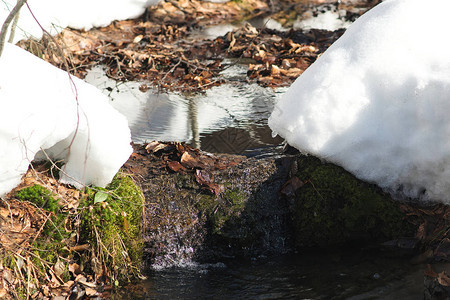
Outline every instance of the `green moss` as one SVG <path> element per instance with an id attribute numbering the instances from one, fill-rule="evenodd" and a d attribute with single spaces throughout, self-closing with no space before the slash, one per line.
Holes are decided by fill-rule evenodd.
<path id="1" fill-rule="evenodd" d="M 143 251 L 142 223 L 144 198 L 141 190 L 129 176 L 119 172 L 108 187 L 105 189 L 87 189 L 88 196 L 82 205 L 83 209 L 81 220 L 81 230 L 80 235 L 81 243 L 89 243 L 94 247 L 90 259 L 97 261 L 107 269 L 110 274 L 113 281 L 123 282 L 128 281 L 138 276 L 141 268 Z M 93 268 L 98 268 L 98 266 L 90 266 Z"/>
<path id="2" fill-rule="evenodd" d="M 329 163 L 324 163 L 312 156 L 300 156 L 298 160 L 298 171 L 297 176 L 306 184 L 298 190 L 294 205 L 294 224 L 296 231 L 296 243 L 298 247 L 337 244 L 341 244 L 354 240 L 364 240 L 371 241 L 387 239 L 409 234 L 411 229 L 403 219 L 398 203 L 391 200 L 389 196 L 373 185 L 368 184 L 356 179 L 353 175 L 341 168 Z"/>
<path id="3" fill-rule="evenodd" d="M 57 199 L 55 199 L 50 191 L 44 187 L 38 184 L 25 188 L 17 192 L 16 198 L 23 201 L 27 201 L 33 203 L 37 207 L 51 214 L 46 222 L 41 235 L 41 239 L 45 239 L 43 246 L 47 244 L 49 239 L 51 239 L 58 243 L 68 236 L 64 229 L 64 221 L 67 216 L 67 214 L 60 211 L 61 208 Z"/>
<path id="4" fill-rule="evenodd" d="M 32 244 L 30 249 L 33 254 L 30 257 L 33 264 L 40 270 L 40 274 L 45 274 L 47 268 L 54 264 L 63 256 L 67 256 L 67 251 L 65 251 L 63 246 L 71 234 L 65 230 L 65 221 L 68 217 L 68 213 L 61 211 L 61 207 L 58 202 L 49 190 L 39 184 L 24 188 L 16 193 L 16 198 L 20 200 L 29 202 L 40 208 L 43 213 L 45 224 L 36 224 L 39 226 L 43 226 L 42 230 Z M 62 280 L 69 280 L 69 273 L 67 269 L 62 276 Z"/>
<path id="5" fill-rule="evenodd" d="M 217 248 L 230 246 L 239 249 L 250 247 L 259 236 L 255 231 L 257 228 L 254 223 L 253 214 L 250 210 L 249 196 L 239 188 L 235 187 L 228 183 L 224 183 L 225 190 L 220 196 L 204 195 L 199 195 L 196 205 L 200 215 L 206 220 L 208 233 L 207 242 L 213 247 Z"/>
<path id="6" fill-rule="evenodd" d="M 54 213 L 56 213 L 59 208 L 58 201 L 52 197 L 51 192 L 43 186 L 37 184 L 30 187 L 25 188 L 17 192 L 16 196 L 19 200 L 32 202 L 38 207 Z"/>

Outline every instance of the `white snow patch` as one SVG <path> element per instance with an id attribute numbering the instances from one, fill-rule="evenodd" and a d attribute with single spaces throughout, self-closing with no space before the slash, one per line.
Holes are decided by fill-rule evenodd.
<path id="1" fill-rule="evenodd" d="M 32 161 L 42 148 L 54 159 L 63 159 L 66 163 L 63 168 L 64 172 L 61 177 L 62 182 L 72 184 L 78 187 L 91 184 L 104 187 L 110 181 L 132 152 L 130 132 L 125 117 L 109 105 L 107 97 L 94 87 L 72 76 L 73 85 L 67 73 L 49 64 L 18 47 L 7 43 L 0 60 L 0 148 L 2 152 L 0 158 L 0 195 L 7 193 L 19 183 L 23 174 L 27 171 L 30 161 Z M 44 157 L 42 153 L 36 157 Z"/>
<path id="2" fill-rule="evenodd" d="M 450 203 L 450 119 L 448 115 L 450 108 L 450 37 L 447 33 L 450 23 L 448 16 L 450 0 L 387 0 L 361 17 L 307 70 L 298 78 L 275 108 L 269 120 L 270 127 L 294 146 L 306 153 L 310 153 L 342 166 L 364 180 L 375 183 L 396 195 Z"/>
<path id="3" fill-rule="evenodd" d="M 146 8 L 159 2 L 159 0 L 89 0 L 79 0 L 75 1 L 63 0 L 28 0 L 28 3 L 35 17 L 44 28 L 52 34 L 56 34 L 64 28 L 69 27 L 88 30 L 94 27 L 106 26 L 115 20 L 121 20 L 138 17 L 144 13 Z M 24 5 L 20 13 L 18 27 L 14 41 L 15 42 L 24 38 L 33 37 L 37 39 L 41 38 L 42 32 L 26 5 Z M 12 7 L 16 4 L 16 0 L 0 0 L 0 22 L 2 25 Z"/>
<path id="4" fill-rule="evenodd" d="M 303 19 L 298 21 L 294 22 L 293 27 L 296 29 L 317 29 L 328 30 L 333 31 L 342 28 L 348 28 L 352 23 L 348 21 L 343 20 L 339 11 L 328 10 L 320 13 L 316 16 L 303 17 Z"/>

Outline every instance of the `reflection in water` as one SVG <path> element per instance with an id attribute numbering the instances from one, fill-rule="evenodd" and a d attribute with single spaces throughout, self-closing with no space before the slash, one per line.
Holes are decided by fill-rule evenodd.
<path id="1" fill-rule="evenodd" d="M 192 134 L 192 140 L 191 144 L 196 148 L 200 149 L 201 148 L 200 139 L 200 135 L 198 125 L 197 112 L 198 112 L 197 108 L 197 104 L 196 101 L 189 101 L 188 108 L 188 118 L 190 122 L 190 126 Z"/>
<path id="2" fill-rule="evenodd" d="M 281 31 L 287 31 L 288 29 L 283 27 L 280 23 L 273 19 L 268 17 L 263 17 L 259 16 L 248 20 L 245 22 L 238 22 L 231 24 L 220 24 L 207 27 L 191 31 L 188 39 L 194 40 L 205 39 L 209 40 L 213 40 L 218 37 L 226 35 L 227 33 L 242 27 L 247 22 L 254 27 L 258 29 L 266 28 Z"/>
<path id="3" fill-rule="evenodd" d="M 133 141 L 137 143 L 145 143 L 153 140 L 168 141 L 184 141 L 196 147 L 204 146 L 204 150 L 217 152 L 240 153 L 257 148 L 265 148 L 277 145 L 282 141 L 278 139 L 272 139 L 270 130 L 267 126 L 267 120 L 273 108 L 274 103 L 284 90 L 275 91 L 270 89 L 263 88 L 255 84 L 245 85 L 237 82 L 213 88 L 204 93 L 187 97 L 172 93 L 165 94 L 148 91 L 144 93 L 139 91 L 139 83 L 135 82 L 118 83 L 106 77 L 101 67 L 96 67 L 90 71 L 86 77 L 87 81 L 103 90 L 112 100 L 111 104 L 127 117 L 132 134 Z M 225 72 L 225 76 L 239 76 L 240 68 L 236 68 Z"/>

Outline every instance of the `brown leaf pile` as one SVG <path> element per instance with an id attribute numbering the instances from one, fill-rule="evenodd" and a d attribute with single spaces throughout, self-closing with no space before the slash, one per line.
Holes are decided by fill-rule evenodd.
<path id="1" fill-rule="evenodd" d="M 74 257 L 91 248 L 89 244 L 81 245 L 76 241 L 77 211 L 80 199 L 85 196 L 81 191 L 59 183 L 52 175 L 52 171 L 44 164 L 34 164 L 23 178 L 21 184 L 0 200 L 0 252 L 8 256 L 8 260 L 13 261 L 14 269 L 0 262 L 0 299 L 20 299 L 18 292 L 20 290 L 30 299 L 52 299 L 58 296 L 69 299 L 79 299 L 83 297 L 88 298 L 98 296 L 107 296 L 112 288 L 109 284 L 107 274 L 104 269 L 94 274 L 82 271 L 74 261 Z M 69 212 L 68 216 L 65 220 L 65 231 L 75 233 L 74 238 L 65 239 L 61 241 L 61 249 L 65 249 L 63 255 L 59 255 L 56 250 L 54 255 L 58 255 L 58 261 L 53 265 L 41 259 L 34 251 L 36 246 L 34 242 L 41 238 L 42 231 L 46 223 L 52 222 L 50 218 L 53 213 L 44 210 L 29 202 L 21 201 L 15 198 L 16 192 L 22 189 L 35 185 L 41 185 L 52 192 L 52 196 L 59 200 L 58 203 L 61 207 L 61 212 Z M 72 280 L 64 281 L 61 277 L 66 269 L 72 275 Z"/>
<path id="2" fill-rule="evenodd" d="M 422 207 L 415 205 L 403 204 L 401 208 L 408 220 L 412 223 L 417 226 L 416 238 L 420 241 L 424 249 L 432 249 L 432 256 L 433 256 L 439 259 L 450 260 L 450 206 L 442 204 L 437 204 L 427 207 Z"/>
<path id="3" fill-rule="evenodd" d="M 212 171 L 217 170 L 222 170 L 234 165 L 239 164 L 240 160 L 234 160 L 232 161 L 217 157 L 193 148 L 183 143 L 174 142 L 168 143 L 164 143 L 153 141 L 145 146 L 145 150 L 149 153 L 159 156 L 162 162 L 164 162 L 167 168 L 175 172 L 184 174 L 193 173 L 198 184 L 212 193 L 217 195 L 224 191 L 224 187 L 220 184 L 214 183 L 214 176 Z"/>
<path id="4" fill-rule="evenodd" d="M 191 0 L 167 0 L 154 7 L 149 8 L 147 15 L 147 20 L 158 21 L 162 23 L 181 24 L 187 24 L 208 25 L 221 23 L 225 21 L 239 20 L 246 16 L 250 15 L 254 17 L 270 10 L 268 2 L 259 0 L 231 1 L 224 3 L 218 3 L 205 1 Z"/>
<path id="5" fill-rule="evenodd" d="M 247 23 L 246 25 L 241 28 L 216 39 L 212 48 L 217 49 L 225 49 L 228 57 L 251 59 L 254 62 L 249 64 L 249 69 L 248 73 L 249 79 L 254 80 L 261 85 L 271 87 L 288 86 L 312 63 L 317 59 L 320 54 L 324 51 L 337 39 L 342 35 L 343 30 L 333 32 L 324 30 L 311 30 L 305 33 L 297 30 L 292 30 L 286 33 L 268 29 L 258 30 Z"/>
<path id="6" fill-rule="evenodd" d="M 145 91 L 151 86 L 174 91 L 190 92 L 202 90 L 225 83 L 220 73 L 224 68 L 223 63 L 224 58 L 237 58 L 250 60 L 248 78 L 264 86 L 276 87 L 289 85 L 333 42 L 341 35 L 343 31 L 332 32 L 321 30 L 281 32 L 267 29 L 258 30 L 248 24 L 213 41 L 189 36 L 199 27 L 241 19 L 251 12 L 246 9 L 251 7 L 252 16 L 269 13 L 268 4 L 258 0 L 247 0 L 240 4 L 231 1 L 227 3 L 214 3 L 194 0 L 162 1 L 157 7 L 149 9 L 147 16 L 138 19 L 114 22 L 109 26 L 85 31 L 66 29 L 55 38 L 44 37 L 40 42 L 30 40 L 20 42 L 22 47 L 64 70 L 67 62 L 70 67 L 70 72 L 80 78 L 84 78 L 86 71 L 96 65 L 104 65 L 107 76 L 118 81 L 142 81 L 141 91 Z"/>

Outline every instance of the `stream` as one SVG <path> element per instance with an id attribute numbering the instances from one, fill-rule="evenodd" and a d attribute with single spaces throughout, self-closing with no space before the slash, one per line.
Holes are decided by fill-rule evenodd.
<path id="1" fill-rule="evenodd" d="M 275 257 L 260 257 L 243 260 L 239 259 L 210 264 L 187 263 L 183 266 L 167 268 L 155 266 L 147 272 L 147 279 L 139 284 L 118 292 L 113 299 L 423 299 L 423 265 L 413 265 L 409 262 L 411 257 L 399 255 L 392 256 L 382 251 L 348 249 L 331 251 L 321 252 L 281 254 Z M 86 80 L 99 88 L 112 99 L 111 104 L 128 118 L 134 143 L 143 143 L 153 141 L 182 141 L 208 152 L 242 154 L 251 157 L 278 155 L 282 148 L 280 138 L 273 138 L 266 123 L 275 103 L 287 88 L 271 89 L 246 82 L 246 68 L 232 61 L 226 61 L 229 67 L 221 73 L 226 82 L 223 86 L 212 88 L 201 94 L 186 95 L 153 91 L 140 92 L 141 82 L 118 83 L 107 77 L 101 65 L 89 70 Z M 212 39 L 233 29 L 235 25 L 230 24 L 208 28 L 193 34 Z M 275 28 L 280 24 L 266 20 L 255 20 Z M 309 26 L 308 20 L 297 26 Z M 330 13 L 325 13 L 324 20 L 330 18 Z M 450 267 L 441 263 L 441 267 Z"/>
<path id="2" fill-rule="evenodd" d="M 247 260 L 233 260 L 211 264 L 199 264 L 189 261 L 178 267 L 165 268 L 155 265 L 148 272 L 148 279 L 131 290 L 117 294 L 115 299 L 348 299 L 422 299 L 424 265 L 411 265 L 408 257 L 388 257 L 386 253 L 373 251 L 366 252 L 350 249 L 346 251 L 331 254 L 327 252 L 319 253 L 280 254 L 276 257 L 260 257 Z M 157 140 L 179 140 L 210 152 L 220 152 L 258 156 L 279 154 L 281 150 L 280 139 L 273 139 L 267 124 L 267 119 L 276 100 L 284 93 L 286 89 L 271 90 L 260 87 L 255 84 L 244 84 L 238 80 L 244 69 L 234 65 L 223 74 L 230 82 L 224 85 L 210 89 L 206 93 L 187 97 L 171 93 L 139 92 L 140 83 L 132 82 L 118 84 L 105 76 L 103 69 L 99 66 L 90 71 L 86 80 L 101 88 L 113 99 L 112 104 L 128 118 L 134 142 L 141 143 Z"/>
<path id="3" fill-rule="evenodd" d="M 150 272 L 147 280 L 126 293 L 120 293 L 117 299 L 301 299 L 412 299 L 423 299 L 423 265 L 411 265 L 406 258 L 387 258 L 380 254 L 349 251 L 345 253 L 312 253 L 284 255 L 272 258 L 262 258 L 244 261 L 240 260 L 210 265 L 191 264 L 183 268 L 173 268 Z"/>

